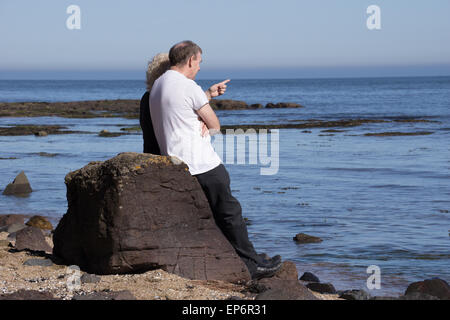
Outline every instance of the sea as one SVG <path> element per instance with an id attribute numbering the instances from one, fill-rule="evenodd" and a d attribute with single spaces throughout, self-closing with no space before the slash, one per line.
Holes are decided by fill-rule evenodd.
<path id="1" fill-rule="evenodd" d="M 450 281 L 450 77 L 390 77 L 381 78 L 303 79 L 231 79 L 223 99 L 243 100 L 247 103 L 292 102 L 301 104 L 304 108 L 239 110 L 218 110 L 217 114 L 222 125 L 267 124 L 289 124 L 308 120 L 381 119 L 387 121 L 366 123 L 359 126 L 336 128 L 306 128 L 247 131 L 239 141 L 238 134 L 231 134 L 236 144 L 236 156 L 223 161 L 230 175 L 232 194 L 240 201 L 244 217 L 248 219 L 249 236 L 258 252 L 281 256 L 295 263 L 300 276 L 307 271 L 314 273 L 323 282 L 331 282 L 337 290 L 362 289 L 374 296 L 402 295 L 411 282 L 437 277 Z M 22 124 L 54 124 L 85 133 L 78 134 L 50 135 L 46 137 L 24 136 L 0 136 L 0 192 L 23 170 L 30 181 L 33 191 L 28 197 L 0 196 L 0 214 L 18 213 L 45 215 L 56 225 L 67 209 L 65 175 L 84 166 L 90 162 L 107 160 L 122 152 L 142 152 L 142 136 L 139 132 L 112 138 L 99 137 L 98 133 L 104 129 L 114 132 L 124 127 L 138 126 L 138 119 L 111 118 L 73 119 L 54 117 L 0 117 L 0 127 Z M 39 81 L 1 80 L 0 85 L 0 102 L 42 101 L 46 102 L 127 99 L 140 99 L 145 90 L 145 82 L 136 80 L 98 81 Z M 320 237 L 323 241 L 318 243 L 300 244 L 292 239 L 299 233 Z M 271 157 L 264 157 L 259 152 L 256 162 L 250 160 L 251 143 Z M 429 134 L 382 136 L 365 135 L 382 132 L 425 133 Z M 224 79 L 196 81 L 205 89 Z M 238 161 L 238 150 L 245 152 L 245 161 Z M 328 133 L 326 129 L 339 129 Z"/>

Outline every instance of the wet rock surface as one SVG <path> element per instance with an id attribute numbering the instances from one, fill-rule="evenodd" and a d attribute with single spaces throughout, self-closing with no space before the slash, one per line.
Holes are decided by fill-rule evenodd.
<path id="1" fill-rule="evenodd" d="M 371 133 L 367 133 L 363 135 L 365 136 L 407 136 L 422 135 L 426 135 L 433 134 L 433 132 L 427 131 L 419 131 L 415 132 L 389 132 Z"/>
<path id="2" fill-rule="evenodd" d="M 267 103 L 265 107 L 270 109 L 271 108 L 303 108 L 303 106 L 299 104 L 293 103 L 279 102 L 281 103 Z"/>
<path id="3" fill-rule="evenodd" d="M 297 233 L 293 238 L 293 240 L 300 244 L 313 243 L 319 243 L 323 241 L 321 238 L 309 235 L 302 233 Z"/>
<path id="4" fill-rule="evenodd" d="M 50 134 L 61 134 L 76 133 L 80 133 L 77 131 L 64 130 L 68 128 L 67 127 L 56 125 L 14 125 L 16 126 L 4 127 L 0 127 L 0 136 L 13 136 L 30 135 L 34 135 L 40 137 L 44 137 Z"/>
<path id="5" fill-rule="evenodd" d="M 55 102 L 51 103 L 45 102 L 0 102 L 0 117 L 29 117 L 56 116 L 68 118 L 84 118 L 107 117 L 112 117 L 139 118 L 140 100 L 97 100 L 93 101 Z M 233 100 L 211 99 L 210 104 L 214 109 L 225 110 L 253 109 L 262 108 L 262 104 L 257 104 L 249 105 L 243 101 Z M 270 104 L 277 108 L 298 108 L 298 104 L 285 102 L 281 103 Z M 34 128 L 32 134 L 38 133 L 40 131 L 45 131 L 51 133 L 45 128 Z"/>

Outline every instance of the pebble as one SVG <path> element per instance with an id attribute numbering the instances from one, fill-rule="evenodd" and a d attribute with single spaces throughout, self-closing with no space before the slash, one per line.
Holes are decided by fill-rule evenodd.
<path id="1" fill-rule="evenodd" d="M 315 282 L 319 283 L 320 282 L 319 278 L 312 273 L 310 272 L 305 272 L 299 280 L 305 281 L 308 282 Z"/>
<path id="2" fill-rule="evenodd" d="M 23 264 L 23 265 L 30 266 L 52 266 L 53 264 L 53 262 L 49 259 L 27 259 Z"/>
<path id="3" fill-rule="evenodd" d="M 339 298 L 341 298 L 347 300 L 368 300 L 371 298 L 370 294 L 363 290 L 347 290 L 338 292 L 339 294 Z"/>
<path id="4" fill-rule="evenodd" d="M 101 278 L 98 276 L 94 274 L 90 274 L 86 273 L 82 275 L 80 279 L 82 283 L 96 283 L 100 282 Z"/>

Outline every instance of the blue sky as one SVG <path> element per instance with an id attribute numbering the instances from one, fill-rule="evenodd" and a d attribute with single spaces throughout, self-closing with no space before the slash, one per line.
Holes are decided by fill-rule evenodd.
<path id="1" fill-rule="evenodd" d="M 157 52 L 167 52 L 174 43 L 188 38 L 199 44 L 204 51 L 202 69 L 197 78 L 297 78 L 320 77 L 432 75 L 450 75 L 450 0 L 421 1 L 415 0 L 307 0 L 258 0 L 180 0 L 162 1 L 140 0 L 121 1 L 91 0 L 0 0 L 0 79 L 77 78 L 106 79 L 110 78 L 141 79 L 148 60 Z M 81 8 L 81 30 L 70 30 L 66 27 L 67 7 L 74 4 Z M 381 9 L 381 30 L 369 30 L 366 25 L 368 5 L 377 4 Z"/>

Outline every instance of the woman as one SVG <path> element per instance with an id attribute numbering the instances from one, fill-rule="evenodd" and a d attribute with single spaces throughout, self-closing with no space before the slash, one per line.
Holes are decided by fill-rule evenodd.
<path id="1" fill-rule="evenodd" d="M 143 138 L 144 142 L 143 151 L 145 153 L 149 153 L 159 155 L 161 154 L 154 132 L 150 113 L 149 104 L 149 98 L 152 86 L 156 80 L 170 68 L 170 64 L 169 57 L 167 53 L 158 53 L 148 64 L 146 75 L 146 79 L 147 90 L 142 97 L 140 103 L 140 125 L 142 129 L 143 133 Z"/>

